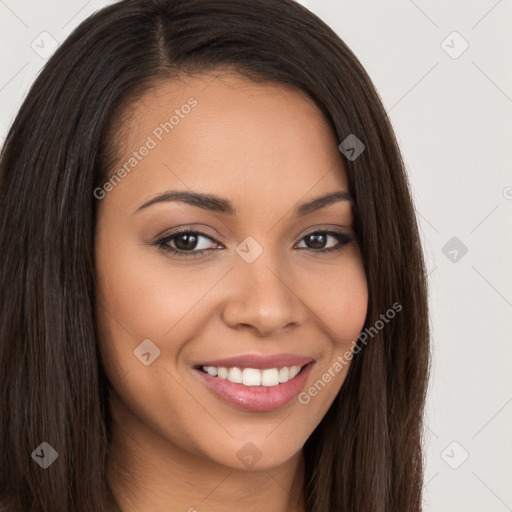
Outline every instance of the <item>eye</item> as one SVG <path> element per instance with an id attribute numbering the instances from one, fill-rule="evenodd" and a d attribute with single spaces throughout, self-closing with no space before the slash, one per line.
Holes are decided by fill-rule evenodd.
<path id="1" fill-rule="evenodd" d="M 344 233 L 332 231 L 315 231 L 307 235 L 300 241 L 298 245 L 303 244 L 301 248 L 309 249 L 315 252 L 328 252 L 337 250 L 341 250 L 344 246 L 352 241 L 352 237 Z"/>
<path id="2" fill-rule="evenodd" d="M 155 245 L 164 250 L 180 256 L 197 256 L 203 254 L 204 250 L 214 249 L 219 248 L 217 242 L 207 235 L 201 232 L 188 229 L 185 229 L 175 232 L 157 241 Z"/>

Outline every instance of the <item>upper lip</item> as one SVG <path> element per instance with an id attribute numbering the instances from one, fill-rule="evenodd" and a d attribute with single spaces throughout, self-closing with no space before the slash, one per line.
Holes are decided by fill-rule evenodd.
<path id="1" fill-rule="evenodd" d="M 243 368 L 266 369 L 287 367 L 296 366 L 303 366 L 315 360 L 310 357 L 292 354 L 282 353 L 271 355 L 246 354 L 223 359 L 212 360 L 198 363 L 193 366 L 198 367 L 208 366 L 217 367 L 224 367 L 228 368 L 235 367 Z"/>

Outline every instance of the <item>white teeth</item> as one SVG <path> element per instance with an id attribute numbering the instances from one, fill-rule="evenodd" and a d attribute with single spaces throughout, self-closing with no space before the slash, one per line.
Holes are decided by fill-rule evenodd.
<path id="1" fill-rule="evenodd" d="M 257 369 L 247 368 L 243 370 L 243 384 L 247 386 L 260 386 L 262 378 L 262 372 Z"/>
<path id="2" fill-rule="evenodd" d="M 301 366 L 295 366 L 278 368 L 274 368 L 262 370 L 251 368 L 240 369 L 236 367 L 230 368 L 223 367 L 203 366 L 202 369 L 211 376 L 216 376 L 221 379 L 251 387 L 254 386 L 263 386 L 270 387 L 275 386 L 281 383 L 286 383 L 297 375 L 301 371 Z"/>
<path id="3" fill-rule="evenodd" d="M 213 376 L 217 376 L 217 368 L 215 367 L 204 367 L 205 371 L 210 375 Z"/>
<path id="4" fill-rule="evenodd" d="M 287 382 L 289 379 L 289 369 L 288 367 L 284 367 L 279 370 L 279 382 L 282 383 Z"/>
<path id="5" fill-rule="evenodd" d="M 297 375 L 300 371 L 301 367 L 299 366 L 293 366 L 290 368 L 289 377 L 291 379 Z"/>
<path id="6" fill-rule="evenodd" d="M 234 383 L 242 383 L 243 381 L 242 371 L 238 368 L 234 367 L 229 369 L 227 379 L 228 380 Z"/>
<path id="7" fill-rule="evenodd" d="M 261 384 L 264 386 L 274 386 L 279 384 L 279 371 L 276 367 L 272 369 L 266 369 L 261 372 L 262 375 L 261 380 Z"/>
<path id="8" fill-rule="evenodd" d="M 224 367 L 217 367 L 218 377 L 222 379 L 227 379 L 228 375 L 228 369 Z"/>

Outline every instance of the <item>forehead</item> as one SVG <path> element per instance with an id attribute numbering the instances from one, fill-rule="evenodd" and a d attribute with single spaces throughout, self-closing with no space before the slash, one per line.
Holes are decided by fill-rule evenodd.
<path id="1" fill-rule="evenodd" d="M 159 192 L 164 185 L 229 193 L 230 188 L 235 188 L 239 196 L 243 190 L 253 194 L 279 191 L 300 198 L 313 187 L 317 187 L 311 194 L 317 195 L 319 182 L 323 190 L 335 187 L 347 188 L 346 176 L 336 137 L 322 112 L 306 92 L 285 85 L 266 82 L 256 83 L 239 75 L 226 73 L 210 73 L 156 83 L 134 102 L 126 106 L 117 126 L 113 125 L 113 137 L 117 138 L 118 156 L 113 172 L 132 158 L 133 167 L 123 182 L 124 192 L 147 196 Z M 144 156 L 132 154 L 145 146 L 149 147 Z"/>

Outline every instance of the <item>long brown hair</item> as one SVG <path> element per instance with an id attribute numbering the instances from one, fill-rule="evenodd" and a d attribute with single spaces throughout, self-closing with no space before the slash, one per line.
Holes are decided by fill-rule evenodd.
<path id="1" fill-rule="evenodd" d="M 326 116 L 340 142 L 352 133 L 365 144 L 365 150 L 357 159 L 344 159 L 355 208 L 354 227 L 367 275 L 369 300 L 365 329 L 374 329 L 369 343 L 359 343 L 343 387 L 325 417 L 304 445 L 306 468 L 306 512 L 419 512 L 423 474 L 421 435 L 429 362 L 429 331 L 425 266 L 405 169 L 390 122 L 371 81 L 354 54 L 324 22 L 292 0 L 124 0 L 99 11 L 83 22 L 59 48 L 35 81 L 10 130 L 0 157 L 0 444 L 0 510 L 14 512 L 105 512 L 118 509 L 104 477 L 111 435 L 107 395 L 110 387 L 102 366 L 94 309 L 94 236 L 97 201 L 92 191 L 105 181 L 112 147 L 108 129 L 124 102 L 156 80 L 226 68 L 259 82 L 283 83 L 307 92 Z M 44 441 L 58 452 L 58 461 L 43 470 L 30 455 Z M 403 308 L 382 330 L 373 327 L 395 302 Z"/>

